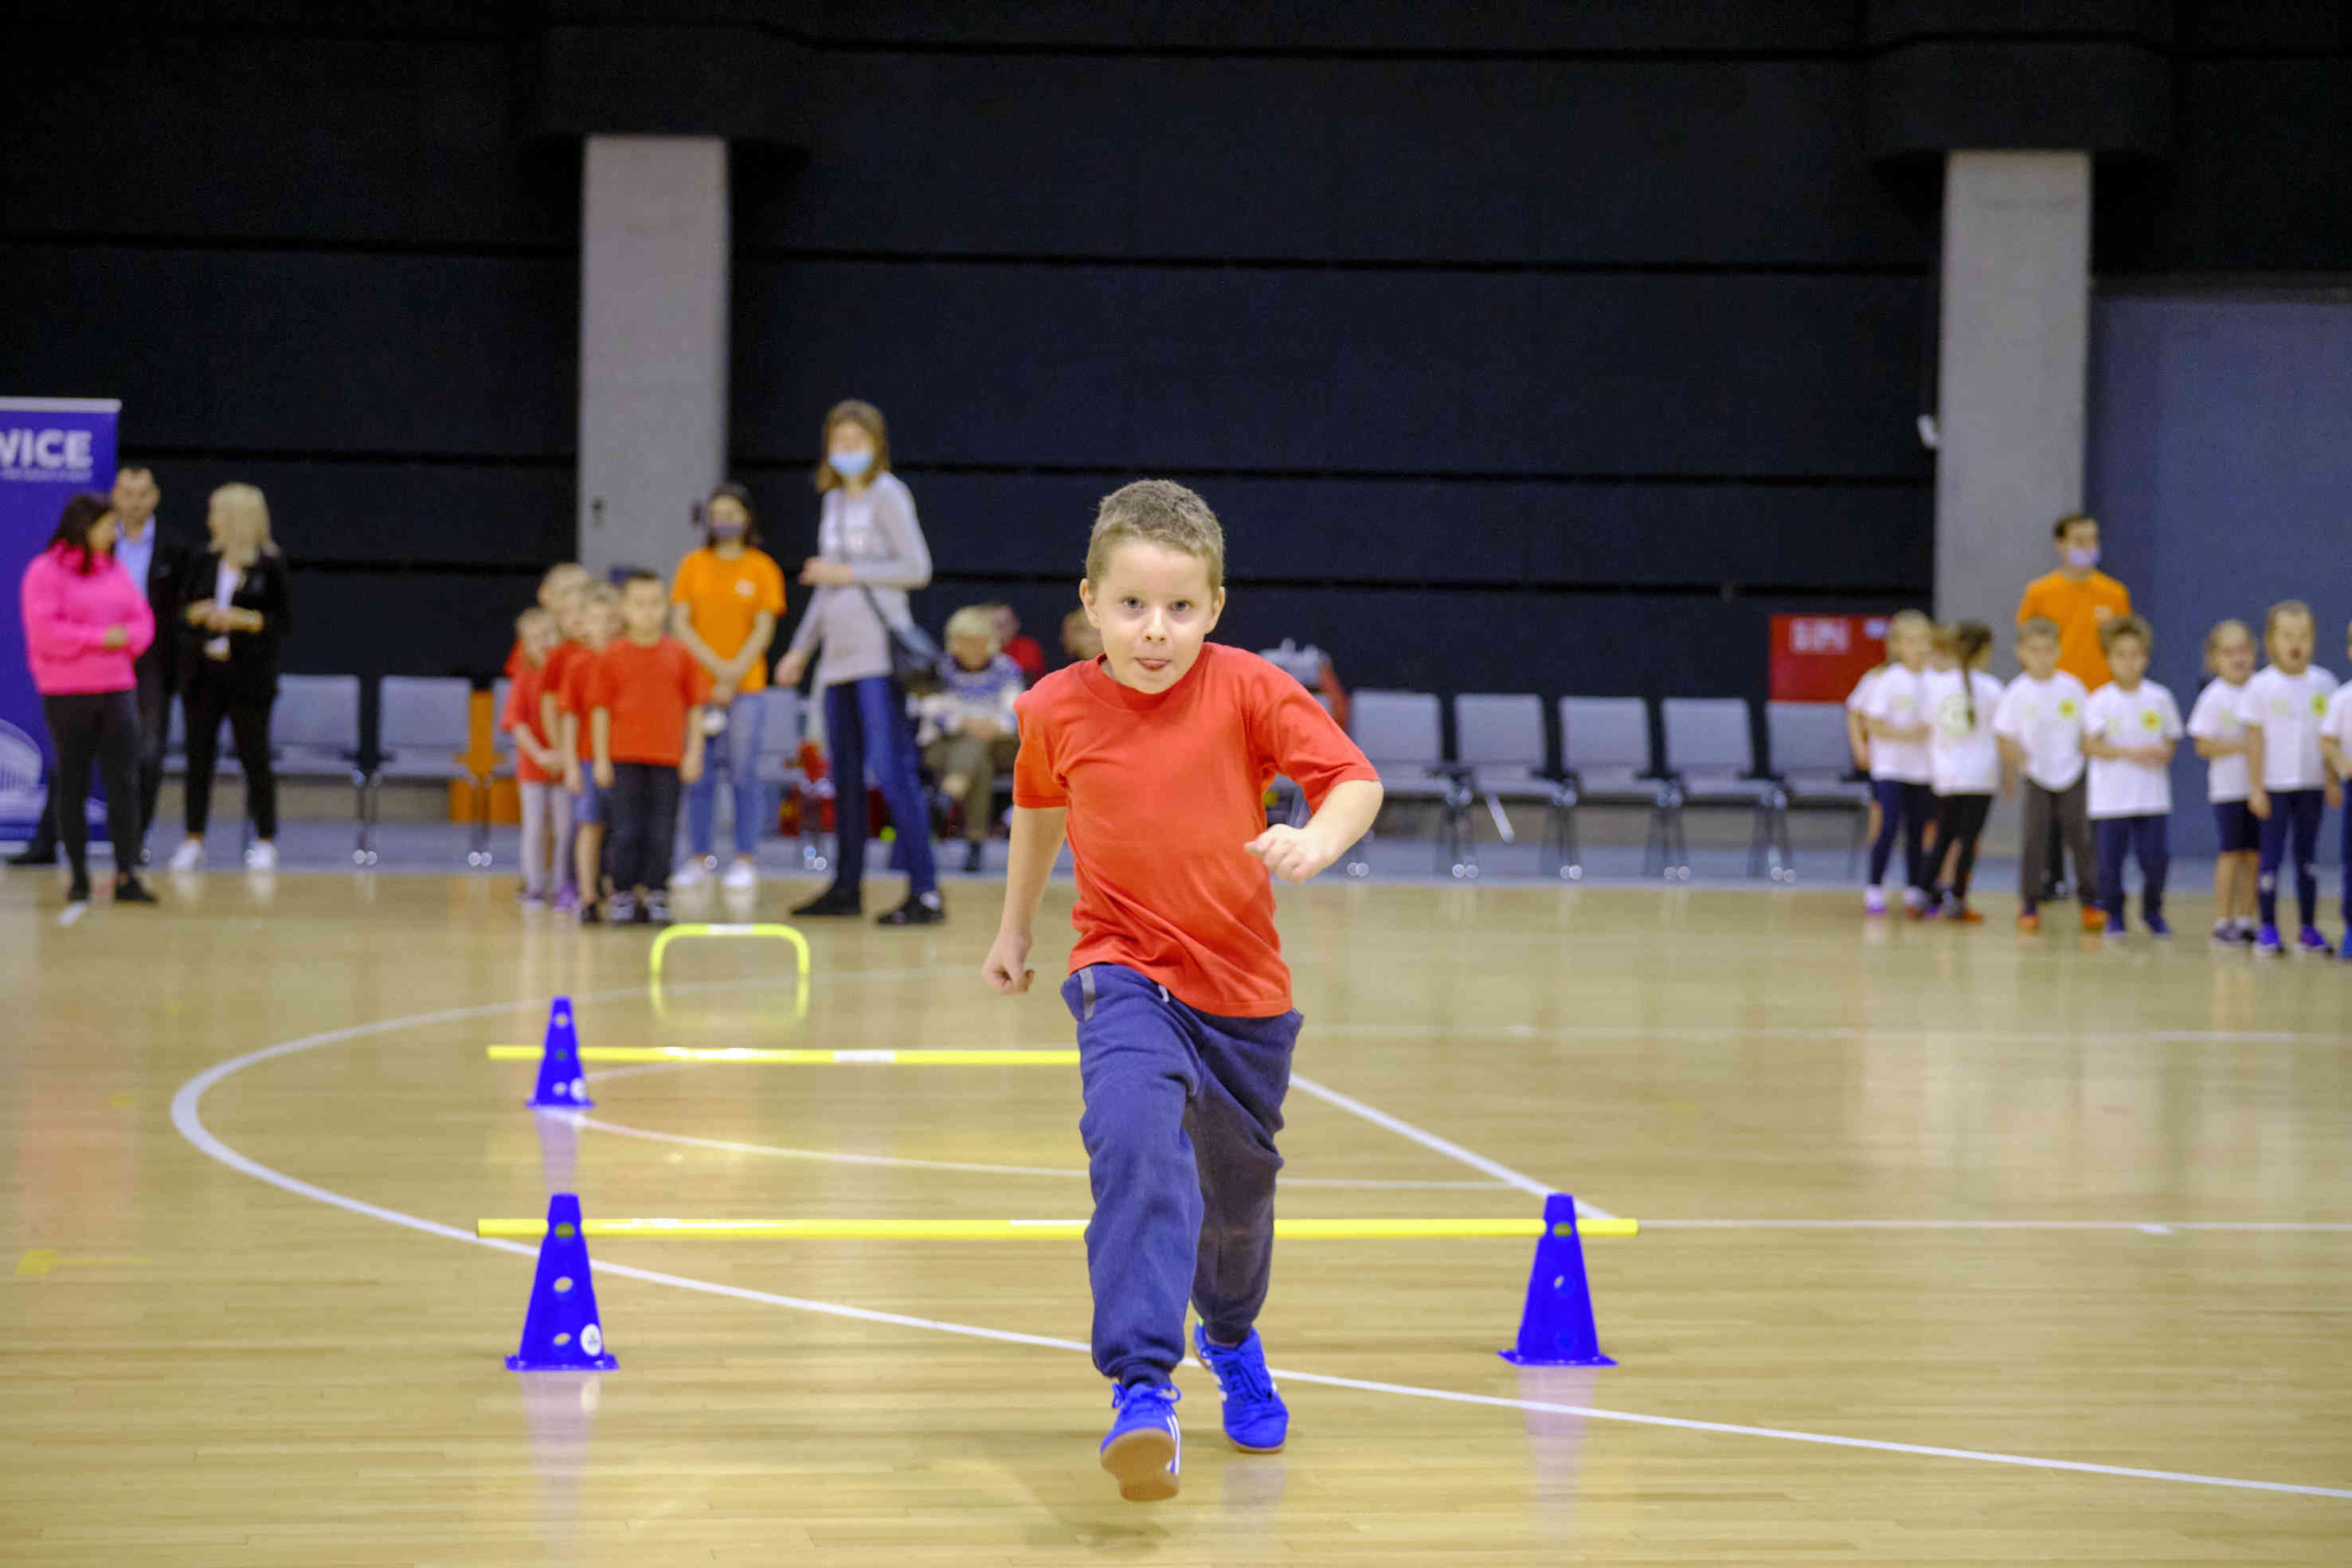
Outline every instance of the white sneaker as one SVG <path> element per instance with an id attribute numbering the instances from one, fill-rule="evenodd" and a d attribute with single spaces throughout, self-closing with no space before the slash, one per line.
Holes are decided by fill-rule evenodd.
<path id="1" fill-rule="evenodd" d="M 675 870 L 668 879 L 668 885 L 675 889 L 688 889 L 703 885 L 710 880 L 710 873 L 702 857 L 693 856 Z"/>
<path id="2" fill-rule="evenodd" d="M 201 869 L 204 860 L 204 844 L 200 839 L 185 839 L 170 858 L 167 869 L 173 872 L 184 872 Z"/>
<path id="3" fill-rule="evenodd" d="M 754 888 L 759 879 L 751 862 L 738 859 L 730 865 L 722 879 L 722 886 L 729 891 L 747 891 Z"/>
<path id="4" fill-rule="evenodd" d="M 247 850 L 244 857 L 246 865 L 249 870 L 261 871 L 273 871 L 278 861 L 273 841 L 260 841 L 256 842 Z"/>

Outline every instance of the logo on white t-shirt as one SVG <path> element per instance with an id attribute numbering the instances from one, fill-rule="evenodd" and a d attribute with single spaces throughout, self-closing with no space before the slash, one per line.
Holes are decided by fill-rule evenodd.
<path id="1" fill-rule="evenodd" d="M 2077 716 L 2079 710 L 2077 703 L 2072 697 L 2061 697 L 2056 706 L 2056 715 L 2062 718 L 2071 719 Z"/>

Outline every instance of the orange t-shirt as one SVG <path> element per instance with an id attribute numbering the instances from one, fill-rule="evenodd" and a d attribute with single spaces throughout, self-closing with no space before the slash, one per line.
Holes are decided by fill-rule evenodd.
<path id="1" fill-rule="evenodd" d="M 2053 571 L 2029 583 L 2018 610 L 2018 622 L 2041 615 L 2060 627 L 2061 645 L 2058 667 L 2079 679 L 2089 691 L 2110 682 L 2110 671 L 2099 640 L 2099 627 L 2107 620 L 2130 612 L 2129 591 L 2117 580 L 2095 570 L 2080 584 L 2071 580 L 2062 571 Z"/>
<path id="2" fill-rule="evenodd" d="M 605 652 L 572 642 L 557 649 L 558 655 L 569 652 L 570 656 L 557 669 L 555 656 L 551 655 L 550 669 L 557 672 L 547 678 L 554 682 L 560 713 L 572 715 L 577 721 L 576 751 L 581 761 L 592 761 L 593 756 L 588 693 L 589 681 Z"/>
<path id="3" fill-rule="evenodd" d="M 689 605 L 689 620 L 697 635 L 720 658 L 732 658 L 749 641 L 759 612 L 765 611 L 781 621 L 786 603 L 784 579 L 777 563 L 761 550 L 748 549 L 735 559 L 725 559 L 706 547 L 688 553 L 679 562 L 674 580 L 671 602 Z M 740 694 L 763 690 L 768 683 L 765 657 L 748 667 L 737 689 Z"/>
<path id="4" fill-rule="evenodd" d="M 709 693 L 709 677 L 680 642 L 666 635 L 647 645 L 625 637 L 608 644 L 594 663 L 587 685 L 588 710 L 604 709 L 609 713 L 608 755 L 613 762 L 676 767 L 684 759 L 688 717 Z"/>
<path id="5" fill-rule="evenodd" d="M 1379 779 L 1363 754 L 1297 680 L 1252 653 L 1211 643 L 1181 681 L 1163 694 L 1142 694 L 1117 684 L 1097 662 L 1074 665 L 1047 675 L 1017 701 L 1021 739 L 1015 765 L 1014 803 L 1028 809 L 1065 808 L 1079 894 L 1072 921 L 1079 935 L 1070 967 L 1109 962 L 1135 968 L 1202 1012 L 1242 1019 L 1277 1016 L 1290 1009 L 1290 974 L 1281 956 L 1269 871 L 1243 848 L 1265 831 L 1264 791 L 1277 772 L 1296 779 L 1314 805 L 1340 781 Z"/>
<path id="6" fill-rule="evenodd" d="M 553 748 L 555 739 L 541 735 L 541 695 L 545 688 L 546 664 L 534 665 L 526 661 L 510 681 L 507 710 L 499 717 L 499 727 L 520 732 L 542 747 Z M 516 755 L 516 777 L 519 783 L 547 783 L 555 778 L 538 764 L 520 744 Z"/>

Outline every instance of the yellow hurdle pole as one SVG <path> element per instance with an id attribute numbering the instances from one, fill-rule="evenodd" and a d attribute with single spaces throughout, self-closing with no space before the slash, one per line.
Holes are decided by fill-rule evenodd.
<path id="1" fill-rule="evenodd" d="M 1080 1053 L 1071 1049 L 1003 1050 L 852 1050 L 649 1047 L 582 1047 L 575 1054 L 584 1063 L 734 1063 L 775 1065 L 1025 1066 L 1076 1065 Z M 494 1061 L 539 1061 L 541 1049 L 520 1045 L 492 1045 L 486 1048 L 486 1058 Z"/>
<path id="2" fill-rule="evenodd" d="M 813 961 L 809 946 L 803 935 L 789 925 L 768 923 L 740 924 L 685 923 L 667 926 L 656 938 L 649 952 L 649 991 L 656 1015 L 667 1017 L 661 977 L 665 953 L 672 942 L 685 937 L 773 939 L 787 942 L 796 952 L 798 968 L 793 1022 L 804 1020 L 809 1011 Z"/>
<path id="3" fill-rule="evenodd" d="M 824 1218 L 749 1220 L 643 1218 L 583 1220 L 582 1234 L 588 1237 L 690 1239 L 1039 1239 L 1081 1238 L 1088 1222 L 1084 1219 L 890 1219 Z M 1543 1237 L 1547 1227 L 1540 1218 L 1383 1218 L 1324 1219 L 1306 1218 L 1276 1219 L 1276 1239 L 1415 1239 Z M 476 1232 L 481 1238 L 533 1240 L 545 1235 L 544 1218 L 480 1218 Z M 1580 1219 L 1573 1232 L 1585 1237 L 1632 1237 L 1638 1234 L 1638 1221 L 1625 1218 Z M 1560 1226 L 1556 1234 L 1571 1235 L 1570 1227 Z"/>

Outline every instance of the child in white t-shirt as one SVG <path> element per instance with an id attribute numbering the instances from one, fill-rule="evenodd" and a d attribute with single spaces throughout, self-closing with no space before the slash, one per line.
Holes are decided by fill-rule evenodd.
<path id="1" fill-rule="evenodd" d="M 1923 680 L 1933 626 L 1922 612 L 1907 610 L 1890 619 L 1887 643 L 1895 661 L 1879 673 L 1862 710 L 1870 745 L 1869 769 L 1880 819 L 1871 852 L 1864 911 L 1880 915 L 1886 907 L 1881 884 L 1899 833 L 1905 850 L 1905 906 L 1913 918 L 1922 918 L 1929 906 L 1930 871 L 1922 836 L 1932 806 L 1930 738 Z"/>
<path id="2" fill-rule="evenodd" d="M 2061 634 L 2054 622 L 2036 615 L 2019 624 L 2016 650 L 2024 672 L 2008 685 L 1996 710 L 1993 726 L 2006 769 L 2023 775 L 2019 929 L 2039 930 L 2038 904 L 2053 832 L 2061 833 L 2074 862 L 2084 930 L 2096 932 L 2104 927 L 2092 838 L 2086 815 L 2085 761 L 2081 743 L 2087 694 L 2079 679 L 2057 668 Z M 2005 776 L 2004 792 L 2015 779 Z"/>
<path id="3" fill-rule="evenodd" d="M 2168 864 L 2169 762 L 2183 727 L 2175 699 L 2165 686 L 2144 678 L 2152 649 L 2152 632 L 2145 619 L 2129 613 L 2102 622 L 2098 633 L 2114 679 L 2089 696 L 2084 711 L 2083 748 L 2088 760 L 2087 810 L 2096 834 L 2100 885 L 2105 894 L 2105 936 L 2113 942 L 2126 936 L 2124 862 L 2127 848 L 2137 861 L 2143 880 L 2142 919 L 2150 936 L 2163 939 L 2172 935 L 2161 909 Z"/>
<path id="4" fill-rule="evenodd" d="M 2250 792 L 2245 727 L 2238 713 L 2245 685 L 2254 672 L 2255 646 L 2250 628 L 2236 619 L 2225 619 L 2212 626 L 2205 642 L 2205 669 L 2215 677 L 2200 692 L 2185 727 L 2199 757 L 2209 761 L 2208 791 L 2219 834 L 2214 888 L 2217 918 L 2211 937 L 2218 946 L 2251 946 L 2256 938 L 2255 894 L 2261 825 L 2246 803 Z"/>
<path id="5" fill-rule="evenodd" d="M 2332 696 L 2321 727 L 2323 759 L 2341 795 L 2341 781 L 2352 779 L 2352 685 L 2341 685 Z M 2342 894 L 2341 913 L 2347 925 L 2347 936 L 2338 956 L 2352 963 L 2352 810 L 2346 810 L 2342 818 Z M 2347 627 L 2347 660 L 2352 660 L 2352 627 Z"/>
<path id="6" fill-rule="evenodd" d="M 2276 956 L 2285 949 L 2275 921 L 2279 870 L 2292 841 L 2298 908 L 2302 918 L 2296 950 L 2304 956 L 2326 956 L 2333 948 L 2316 926 L 2317 895 L 2315 856 L 2324 810 L 2340 803 L 2339 786 L 2322 758 L 2318 737 L 2338 683 L 2331 674 L 2311 663 L 2316 628 L 2309 606 L 2293 600 L 2273 605 L 2266 615 L 2264 635 L 2272 664 L 2245 684 L 2239 710 L 2247 733 L 2251 810 L 2262 822 L 2257 890 L 2261 925 L 2254 948 L 2258 956 Z"/>
<path id="7" fill-rule="evenodd" d="M 1984 671 L 1994 643 L 1991 630 L 1980 622 L 1963 622 L 1950 630 L 1949 647 L 1953 669 L 1930 672 L 1924 682 L 1931 727 L 1931 787 L 1937 804 L 1940 851 L 1948 868 L 1942 898 L 1942 915 L 1967 924 L 1979 924 L 1982 917 L 1967 904 L 1976 852 L 2001 777 L 2001 759 L 1991 725 L 2004 688 Z"/>

